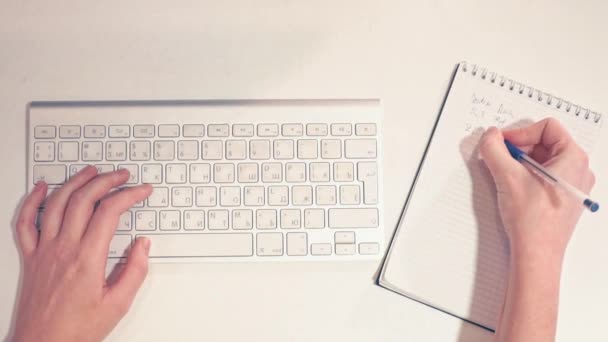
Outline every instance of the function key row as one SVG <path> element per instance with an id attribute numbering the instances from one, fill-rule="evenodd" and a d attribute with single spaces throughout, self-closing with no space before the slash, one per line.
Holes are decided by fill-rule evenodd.
<path id="1" fill-rule="evenodd" d="M 205 128 L 208 137 L 252 137 L 256 135 L 260 137 L 274 137 L 282 135 L 287 137 L 312 136 L 353 136 L 352 124 L 348 123 L 335 123 L 330 125 L 323 123 L 293 124 L 258 124 L 256 128 L 253 124 L 232 124 L 232 130 L 229 124 L 211 124 L 207 125 L 199 124 L 185 124 L 181 125 L 175 124 L 147 125 L 111 125 L 107 127 L 103 125 L 85 125 L 83 131 L 79 125 L 65 125 L 59 126 L 58 138 L 67 139 L 79 139 L 82 135 L 86 138 L 105 138 L 107 133 L 108 138 L 127 138 L 132 136 L 136 138 L 148 138 L 159 137 L 164 138 L 187 137 L 205 137 Z M 34 127 L 34 135 L 36 139 L 53 139 L 57 137 L 57 127 L 50 125 L 42 125 Z M 358 136 L 375 136 L 377 132 L 376 123 L 357 123 L 355 127 L 354 134 Z"/>

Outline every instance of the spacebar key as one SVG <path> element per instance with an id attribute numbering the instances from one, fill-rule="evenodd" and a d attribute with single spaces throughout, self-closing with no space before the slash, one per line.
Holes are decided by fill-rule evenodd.
<path id="1" fill-rule="evenodd" d="M 232 234 L 159 234 L 155 235 L 151 234 L 137 235 L 146 237 L 151 240 L 150 257 L 240 257 L 253 255 L 253 235 L 244 233 L 236 233 Z"/>

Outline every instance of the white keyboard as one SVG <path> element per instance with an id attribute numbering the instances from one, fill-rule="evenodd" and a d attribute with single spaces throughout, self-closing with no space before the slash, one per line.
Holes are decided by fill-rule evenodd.
<path id="1" fill-rule="evenodd" d="M 107 102 L 95 103 L 32 103 L 29 112 L 28 181 L 29 191 L 38 180 L 45 179 L 52 191 L 86 165 L 95 165 L 101 173 L 123 168 L 130 170 L 128 185 L 151 183 L 154 190 L 149 198 L 122 215 L 109 251 L 109 258 L 123 258 L 125 250 L 139 236 L 147 236 L 152 242 L 150 254 L 153 261 L 187 261 L 358 260 L 379 258 L 384 247 L 382 192 L 382 114 L 378 100 L 289 101 L 276 101 Z"/>

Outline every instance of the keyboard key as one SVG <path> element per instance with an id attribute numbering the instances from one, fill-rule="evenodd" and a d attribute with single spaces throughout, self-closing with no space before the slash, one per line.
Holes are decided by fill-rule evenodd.
<path id="1" fill-rule="evenodd" d="M 114 171 L 114 165 L 110 164 L 97 164 L 93 166 L 95 166 L 97 170 L 97 173 L 100 174 L 112 172 Z"/>
<path id="2" fill-rule="evenodd" d="M 279 160 L 290 159 L 294 158 L 294 140 L 279 140 L 274 140 L 274 158 Z"/>
<path id="3" fill-rule="evenodd" d="M 204 135 L 204 125 L 198 124 L 184 124 L 183 127 L 183 136 L 186 137 L 203 137 Z"/>
<path id="4" fill-rule="evenodd" d="M 321 157 L 324 159 L 338 159 L 342 157 L 341 148 L 341 141 L 336 139 L 329 140 L 321 140 Z"/>
<path id="5" fill-rule="evenodd" d="M 270 159 L 270 140 L 250 140 L 250 159 L 255 160 L 265 160 Z"/>
<path id="6" fill-rule="evenodd" d="M 87 138 L 104 138 L 106 134 L 106 130 L 105 126 L 101 125 L 87 125 L 85 126 L 84 127 L 84 137 Z"/>
<path id="7" fill-rule="evenodd" d="M 226 159 L 233 160 L 241 160 L 247 158 L 247 144 L 245 140 L 226 140 Z"/>
<path id="8" fill-rule="evenodd" d="M 253 211 L 249 209 L 236 209 L 232 211 L 233 222 L 232 220 L 233 229 L 238 230 L 251 230 L 253 227 Z"/>
<path id="9" fill-rule="evenodd" d="M 179 125 L 175 124 L 162 124 L 158 126 L 158 136 L 161 137 L 168 138 L 179 137 L 180 135 L 180 129 Z"/>
<path id="10" fill-rule="evenodd" d="M 127 169 L 129 172 L 129 178 L 127 182 L 127 184 L 135 184 L 139 183 L 139 166 L 136 164 L 119 164 L 117 168 L 118 169 Z"/>
<path id="11" fill-rule="evenodd" d="M 220 187 L 220 206 L 228 207 L 235 206 L 240 206 L 241 202 L 241 186 L 232 186 L 228 187 Z"/>
<path id="12" fill-rule="evenodd" d="M 135 230 L 142 230 L 151 231 L 156 230 L 156 212 L 151 210 L 140 210 L 135 212 Z"/>
<path id="13" fill-rule="evenodd" d="M 209 187 L 206 186 L 202 187 L 196 187 L 196 207 L 212 207 L 217 205 L 217 189 L 214 187 Z"/>
<path id="14" fill-rule="evenodd" d="M 296 229 L 301 228 L 301 213 L 299 209 L 281 209 L 281 228 L 286 229 Z"/>
<path id="15" fill-rule="evenodd" d="M 339 182 L 352 182 L 354 179 L 354 167 L 353 163 L 347 162 L 337 162 L 333 164 L 334 168 L 334 181 Z"/>
<path id="16" fill-rule="evenodd" d="M 130 155 L 130 160 L 135 161 L 146 161 L 151 159 L 151 143 L 148 141 L 132 141 L 130 144 L 130 149 L 129 153 Z"/>
<path id="17" fill-rule="evenodd" d="M 360 243 L 359 246 L 359 254 L 364 255 L 374 255 L 379 254 L 379 250 L 380 248 L 378 243 Z"/>
<path id="18" fill-rule="evenodd" d="M 229 226 L 229 215 L 228 210 L 209 210 L 208 213 L 209 216 L 208 221 L 208 228 L 211 230 L 227 230 Z"/>
<path id="19" fill-rule="evenodd" d="M 265 204 L 265 188 L 262 186 L 246 186 L 244 189 L 244 200 L 245 206 L 261 206 Z"/>
<path id="20" fill-rule="evenodd" d="M 297 153 L 299 159 L 315 159 L 318 157 L 318 153 L 317 149 L 318 147 L 317 140 L 307 139 L 298 140 Z"/>
<path id="21" fill-rule="evenodd" d="M 316 205 L 336 205 L 336 187 L 332 185 L 329 186 L 325 185 L 320 186 L 316 186 Z"/>
<path id="22" fill-rule="evenodd" d="M 141 173 L 142 183 L 157 184 L 162 183 L 162 164 L 143 164 L 141 168 Z"/>
<path id="23" fill-rule="evenodd" d="M 340 204 L 347 205 L 356 205 L 360 204 L 360 189 L 358 185 L 340 185 Z"/>
<path id="24" fill-rule="evenodd" d="M 276 210 L 272 209 L 260 209 L 256 211 L 256 229 L 277 229 L 277 221 Z"/>
<path id="25" fill-rule="evenodd" d="M 278 124 L 258 124 L 257 128 L 258 134 L 258 136 L 263 137 L 274 137 L 279 135 L 279 128 Z"/>
<path id="26" fill-rule="evenodd" d="M 355 242 L 355 232 L 353 231 L 342 231 L 340 232 L 336 232 L 334 235 L 334 240 L 336 244 L 354 244 Z"/>
<path id="27" fill-rule="evenodd" d="M 252 163 L 239 163 L 238 166 L 238 183 L 254 183 L 258 182 L 258 164 Z"/>
<path id="28" fill-rule="evenodd" d="M 202 141 L 202 159 L 209 160 L 219 160 L 223 158 L 223 148 L 222 141 L 216 140 L 212 141 Z"/>
<path id="29" fill-rule="evenodd" d="M 59 129 L 59 137 L 62 138 L 74 139 L 75 138 L 80 138 L 81 134 L 81 127 L 76 125 L 66 125 L 64 126 L 60 126 Z"/>
<path id="30" fill-rule="evenodd" d="M 378 204 L 378 185 L 377 166 L 376 162 L 358 162 L 358 180 L 363 182 L 364 197 L 364 204 Z"/>
<path id="31" fill-rule="evenodd" d="M 355 129 L 356 135 L 361 136 L 372 136 L 376 135 L 376 124 L 374 123 L 359 123 L 361 124 L 356 124 Z"/>
<path id="32" fill-rule="evenodd" d="M 168 211 L 159 211 L 159 230 L 180 230 L 180 212 L 175 210 L 170 210 Z"/>
<path id="33" fill-rule="evenodd" d="M 325 209 L 305 209 L 304 212 L 304 227 L 314 229 L 325 228 Z"/>
<path id="34" fill-rule="evenodd" d="M 132 212 L 128 211 L 126 211 L 121 214 L 119 218 L 117 229 L 117 231 L 130 231 L 132 228 Z"/>
<path id="35" fill-rule="evenodd" d="M 58 144 L 58 161 L 79 161 L 79 143 L 74 141 L 70 142 L 63 141 Z"/>
<path id="36" fill-rule="evenodd" d="M 282 135 L 288 137 L 298 137 L 303 135 L 303 125 L 301 124 L 283 124 L 282 127 Z"/>
<path id="37" fill-rule="evenodd" d="M 256 237 L 256 254 L 260 256 L 278 256 L 283 255 L 283 233 L 258 233 Z"/>
<path id="38" fill-rule="evenodd" d="M 253 255 L 253 235 L 249 233 L 230 233 L 226 234 L 167 234 L 143 235 L 151 240 L 150 257 L 177 257 L 181 256 L 204 257 L 244 257 Z"/>
<path id="39" fill-rule="evenodd" d="M 207 126 L 208 130 L 208 133 L 207 131 L 209 137 L 228 137 L 229 135 L 229 125 L 227 124 L 211 124 Z"/>
<path id="40" fill-rule="evenodd" d="M 46 125 L 44 126 L 36 126 L 34 129 L 34 137 L 38 139 L 50 139 L 55 138 L 56 134 L 56 127 L 54 126 L 50 126 Z"/>
<path id="41" fill-rule="evenodd" d="M 82 143 L 82 161 L 99 161 L 103 160 L 103 143 L 98 141 L 86 141 Z"/>
<path id="42" fill-rule="evenodd" d="M 86 164 L 73 164 L 69 166 L 69 177 L 71 177 L 78 173 L 79 172 L 87 166 Z"/>
<path id="43" fill-rule="evenodd" d="M 326 136 L 328 133 L 328 129 L 327 124 L 323 124 L 319 123 L 320 124 L 307 124 L 306 127 L 306 131 L 308 136 Z"/>
<path id="44" fill-rule="evenodd" d="M 126 125 L 110 125 L 108 129 L 108 136 L 111 138 L 126 138 L 130 137 L 130 126 Z"/>
<path id="45" fill-rule="evenodd" d="M 350 123 L 337 123 L 331 125 L 331 134 L 334 136 L 348 136 L 352 135 L 352 127 Z"/>
<path id="46" fill-rule="evenodd" d="M 33 183 L 35 184 L 39 181 L 44 181 L 48 184 L 63 184 L 66 180 L 66 165 L 33 165 Z"/>
<path id="47" fill-rule="evenodd" d="M 106 144 L 106 161 L 123 161 L 127 160 L 127 143 L 124 141 L 107 141 Z"/>
<path id="48" fill-rule="evenodd" d="M 170 161 L 175 159 L 175 141 L 154 141 L 154 159 L 160 161 Z"/>
<path id="49" fill-rule="evenodd" d="M 187 168 L 186 164 L 177 164 L 171 163 L 166 165 L 166 169 L 165 182 L 168 184 L 181 184 L 186 183 L 187 177 Z"/>
<path id="50" fill-rule="evenodd" d="M 209 183 L 211 178 L 211 173 L 210 164 L 195 163 L 197 164 L 190 164 L 190 183 Z"/>
<path id="51" fill-rule="evenodd" d="M 289 204 L 289 186 L 269 186 L 268 189 L 268 204 L 272 206 L 285 206 Z"/>
<path id="52" fill-rule="evenodd" d="M 296 233 L 287 233 L 286 236 L 287 251 L 287 255 L 292 256 L 303 256 L 307 255 L 308 250 L 307 237 L 307 233 L 301 232 Z"/>
<path id="53" fill-rule="evenodd" d="M 306 181 L 306 163 L 287 163 L 285 169 L 286 169 L 285 173 L 286 173 L 285 177 L 287 182 L 293 183 L 302 182 Z"/>
<path id="54" fill-rule="evenodd" d="M 328 243 L 314 243 L 312 244 L 311 245 L 311 255 L 331 255 L 332 253 L 332 244 Z"/>
<path id="55" fill-rule="evenodd" d="M 282 163 L 262 163 L 262 182 L 267 183 L 277 183 L 282 181 Z"/>
<path id="56" fill-rule="evenodd" d="M 184 213 L 184 230 L 203 230 L 204 228 L 205 216 L 205 212 L 202 210 L 185 210 Z"/>
<path id="57" fill-rule="evenodd" d="M 131 247 L 131 235 L 119 234 L 113 236 L 110 243 L 108 254 L 108 258 L 117 258 L 126 257 L 128 249 Z"/>
<path id="58" fill-rule="evenodd" d="M 354 244 L 335 244 L 335 249 L 336 255 L 354 255 L 356 252 L 356 244 L 352 243 Z"/>
<path id="59" fill-rule="evenodd" d="M 233 164 L 219 163 L 214 165 L 214 183 L 233 183 L 235 180 L 235 165 Z"/>
<path id="60" fill-rule="evenodd" d="M 292 204 L 297 206 L 301 206 L 312 205 L 312 186 L 292 186 Z"/>
<path id="61" fill-rule="evenodd" d="M 377 155 L 376 150 L 376 139 L 359 139 L 355 140 L 351 139 L 345 140 L 345 155 L 347 159 L 369 159 L 376 158 Z"/>
<path id="62" fill-rule="evenodd" d="M 166 187 L 153 187 L 153 190 L 147 200 L 147 207 L 167 207 L 169 204 L 169 189 Z"/>
<path id="63" fill-rule="evenodd" d="M 233 127 L 233 136 L 238 137 L 252 137 L 254 134 L 254 125 L 250 124 L 234 124 Z"/>
<path id="64" fill-rule="evenodd" d="M 330 179 L 330 164 L 328 163 L 310 163 L 310 181 L 313 182 L 328 182 Z"/>
<path id="65" fill-rule="evenodd" d="M 136 138 L 151 138 L 155 136 L 155 126 L 153 125 L 135 125 L 133 128 L 133 136 Z"/>
<path id="66" fill-rule="evenodd" d="M 329 209 L 329 228 L 374 228 L 378 227 L 378 209 L 374 208 L 362 208 L 344 209 L 341 208 L 337 209 Z"/>
<path id="67" fill-rule="evenodd" d="M 177 146 L 177 154 L 179 160 L 196 160 L 199 158 L 198 145 L 198 141 L 192 140 L 186 141 L 178 141 Z"/>
<path id="68" fill-rule="evenodd" d="M 177 207 L 191 207 L 193 204 L 193 189 L 190 187 L 173 187 L 171 190 L 171 202 L 172 206 Z"/>
<path id="69" fill-rule="evenodd" d="M 34 145 L 34 161 L 41 162 L 54 161 L 55 157 L 55 142 L 35 142 Z"/>

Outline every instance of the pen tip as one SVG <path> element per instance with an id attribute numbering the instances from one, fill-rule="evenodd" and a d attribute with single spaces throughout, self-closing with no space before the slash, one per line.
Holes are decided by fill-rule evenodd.
<path id="1" fill-rule="evenodd" d="M 595 212 L 599 210 L 599 204 L 589 199 L 585 199 L 584 201 L 584 205 L 592 212 Z"/>

